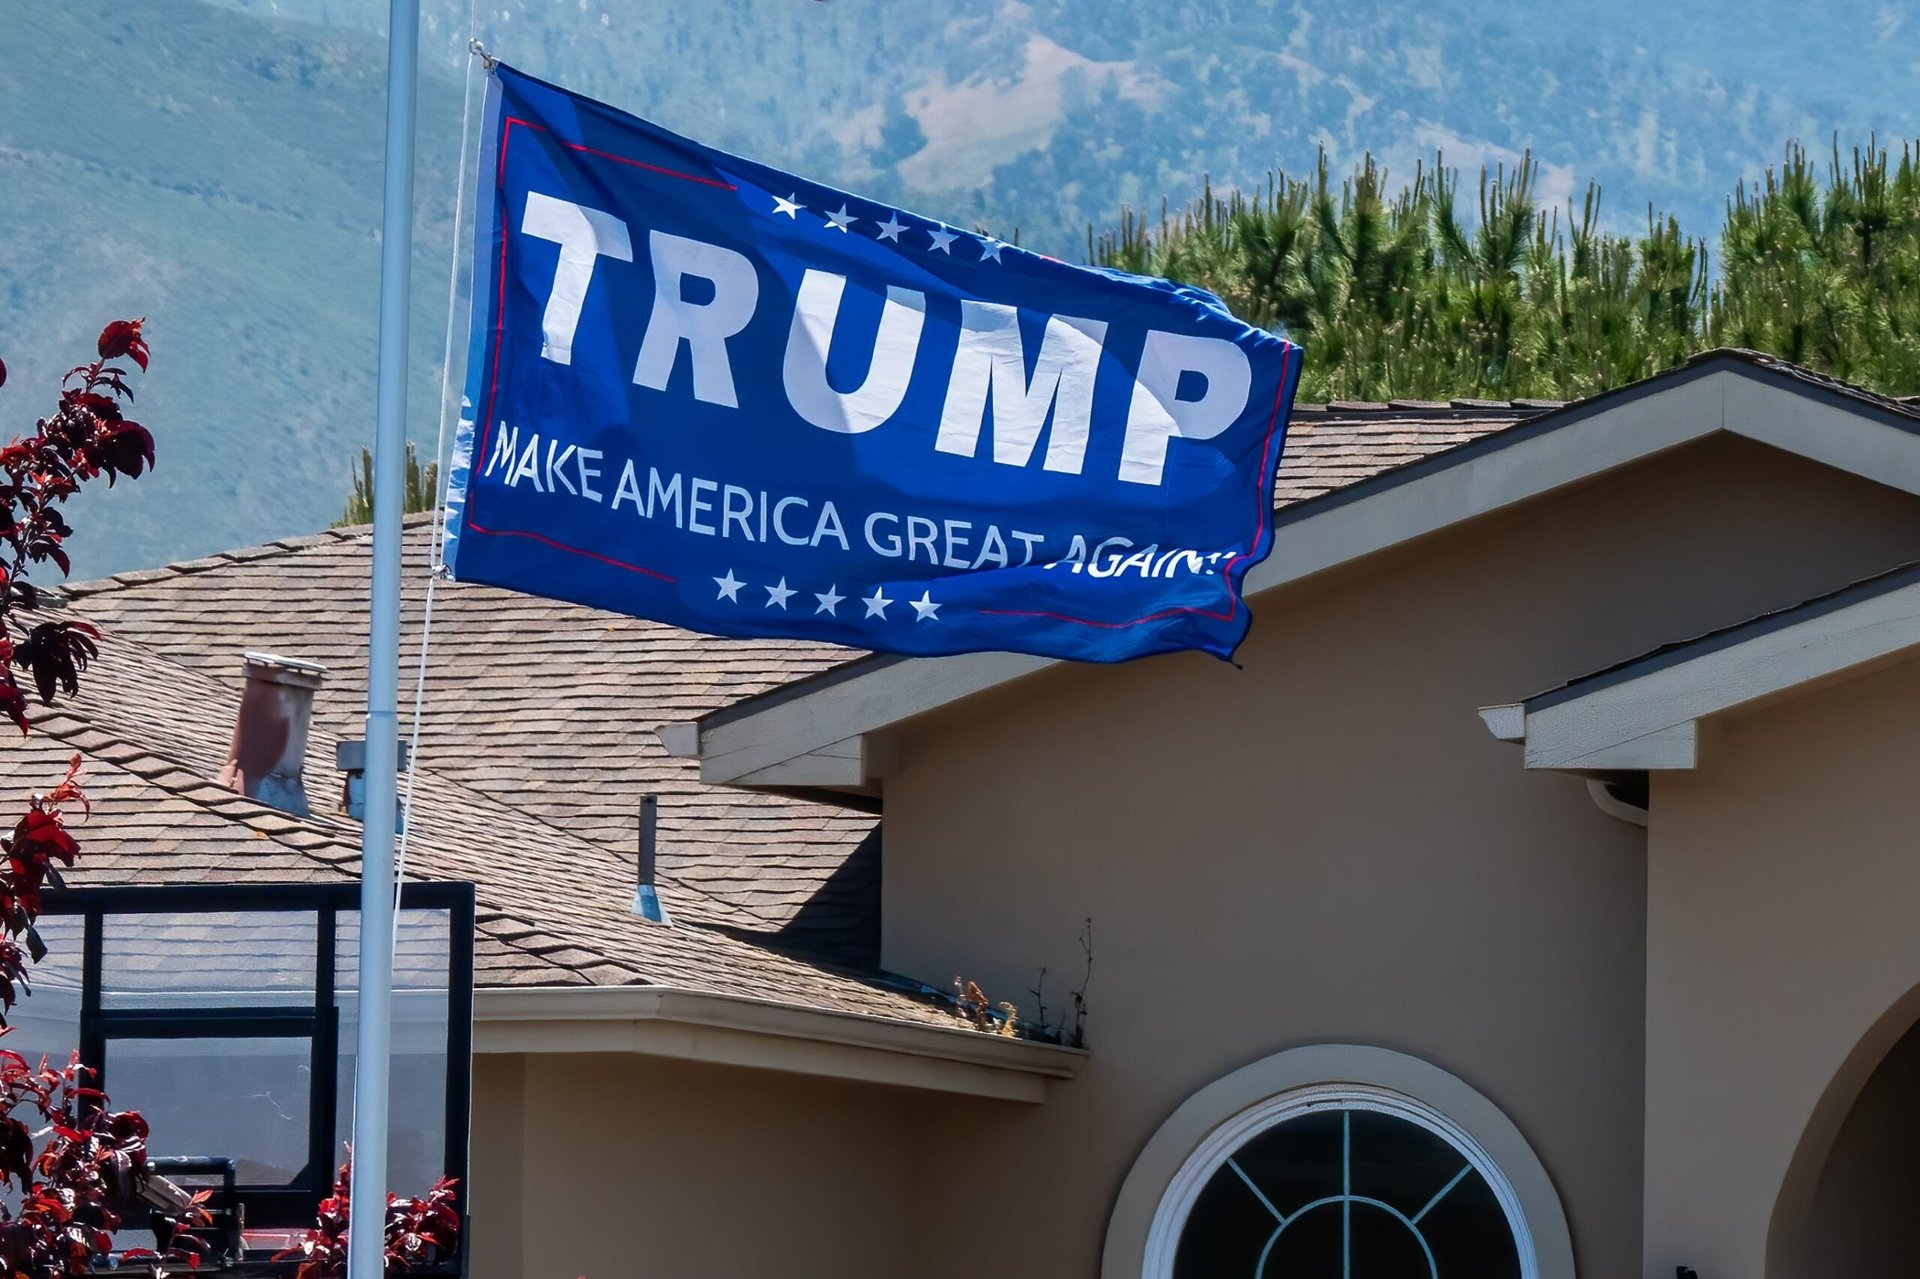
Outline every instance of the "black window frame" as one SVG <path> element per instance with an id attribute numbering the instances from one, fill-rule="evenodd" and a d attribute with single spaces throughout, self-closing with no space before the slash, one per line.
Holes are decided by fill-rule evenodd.
<path id="1" fill-rule="evenodd" d="M 330 1193 L 337 1157 L 340 1045 L 336 973 L 340 952 L 340 917 L 359 914 L 359 884 L 348 882 L 310 884 L 236 884 L 64 887 L 46 891 L 41 913 L 82 919 L 83 953 L 78 1047 L 83 1064 L 98 1072 L 99 1087 L 111 1094 L 109 1043 L 119 1039 L 308 1038 L 311 1044 L 308 1162 L 294 1187 L 236 1186 L 235 1202 L 249 1228 L 301 1229 L 314 1223 L 320 1201 Z M 109 916 L 250 912 L 306 915 L 316 920 L 312 1004 L 269 1003 L 212 1007 L 188 1005 L 115 1008 L 103 1007 L 104 924 Z M 449 926 L 444 1175 L 455 1180 L 455 1206 L 462 1219 L 461 1243 L 447 1263 L 409 1271 L 421 1276 L 463 1276 L 466 1270 L 467 1196 L 472 1088 L 474 886 L 468 882 L 409 882 L 400 889 L 399 909 L 446 911 Z M 163 1150 L 155 1154 L 202 1156 L 211 1152 Z M 246 1258 L 250 1271 L 263 1259 L 256 1253 Z"/>

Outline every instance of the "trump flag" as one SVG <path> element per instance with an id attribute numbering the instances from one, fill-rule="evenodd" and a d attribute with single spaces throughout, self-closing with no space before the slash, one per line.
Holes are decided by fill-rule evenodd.
<path id="1" fill-rule="evenodd" d="M 723 153 L 500 65 L 490 81 L 476 208 L 473 320 L 463 421 L 450 476 L 446 560 L 454 578 L 586 604 L 723 636 L 805 638 L 916 656 L 997 649 L 1102 662 L 1191 647 L 1227 658 L 1248 630 L 1244 576 L 1271 548 L 1273 484 L 1301 362 L 1297 346 L 1236 320 L 1213 294 L 1164 281 L 1074 265 Z"/>

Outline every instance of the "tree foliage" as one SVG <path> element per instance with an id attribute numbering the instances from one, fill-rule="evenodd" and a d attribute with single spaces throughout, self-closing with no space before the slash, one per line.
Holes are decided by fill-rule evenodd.
<path id="1" fill-rule="evenodd" d="M 1709 274 L 1707 243 L 1649 210 L 1644 231 L 1629 235 L 1605 229 L 1597 184 L 1564 211 L 1541 207 L 1538 167 L 1529 155 L 1513 168 L 1482 169 L 1474 193 L 1439 159 L 1396 188 L 1371 157 L 1336 184 L 1324 155 L 1305 180 L 1273 173 L 1257 191 L 1218 194 L 1209 186 L 1191 206 L 1152 224 L 1127 211 L 1116 229 L 1088 244 L 1089 257 L 1102 264 L 1211 288 L 1248 322 L 1285 331 L 1305 346 L 1302 399 L 1576 398 L 1652 375 L 1712 346 L 1747 346 L 1897 395 L 1920 391 L 1920 161 L 1909 145 L 1896 156 L 1871 141 L 1845 158 L 1836 144 L 1824 179 L 1797 143 L 1756 186 L 1735 191 L 1720 232 L 1718 279 Z"/>
<path id="2" fill-rule="evenodd" d="M 137 477 L 154 464 L 154 443 L 147 430 L 124 414 L 133 397 L 121 359 L 146 370 L 150 353 L 138 321 L 114 321 L 99 334 L 96 359 L 67 372 L 55 412 L 0 450 L 0 708 L 25 734 L 30 728 L 26 697 L 12 670 L 26 668 L 43 703 L 78 692 L 78 678 L 95 654 L 96 629 L 74 621 L 18 622 L 15 614 L 37 610 L 41 595 L 28 576 L 43 563 L 67 572 L 65 502 L 93 478 Z M 129 1214 L 149 1212 L 140 1199 L 152 1176 L 147 1157 L 148 1123 L 136 1112 L 114 1112 L 75 1053 L 59 1068 L 0 1048 L 0 1272 L 16 1279 L 60 1279 L 87 1275 L 109 1258 L 115 1233 Z M 0 844 L 0 1006 L 7 1014 L 30 989 L 31 965 L 46 953 L 36 928 L 44 891 L 80 853 L 66 814 L 87 808 L 76 755 L 58 786 L 30 798 L 27 810 Z M 154 1214 L 171 1228 L 199 1224 L 205 1217 L 196 1198 L 177 1214 Z M 179 1233 L 167 1256 L 191 1261 L 197 1250 L 193 1235 Z M 121 1260 L 161 1266 L 160 1253 L 134 1251 Z"/>

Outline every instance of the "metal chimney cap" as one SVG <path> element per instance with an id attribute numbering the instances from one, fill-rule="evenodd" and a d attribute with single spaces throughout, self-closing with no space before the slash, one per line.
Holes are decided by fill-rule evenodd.
<path id="1" fill-rule="evenodd" d="M 320 663 L 262 652 L 248 651 L 243 655 L 243 671 L 249 679 L 258 679 L 312 689 L 320 688 L 328 669 Z"/>

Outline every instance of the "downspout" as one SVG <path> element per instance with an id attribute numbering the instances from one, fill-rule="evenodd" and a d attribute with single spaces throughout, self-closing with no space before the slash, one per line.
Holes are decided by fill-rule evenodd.
<path id="1" fill-rule="evenodd" d="M 1649 809 L 1620 798 L 1613 789 L 1613 783 L 1597 778 L 1589 778 L 1586 784 L 1590 799 L 1601 812 L 1616 819 L 1644 829 L 1648 826 Z"/>

